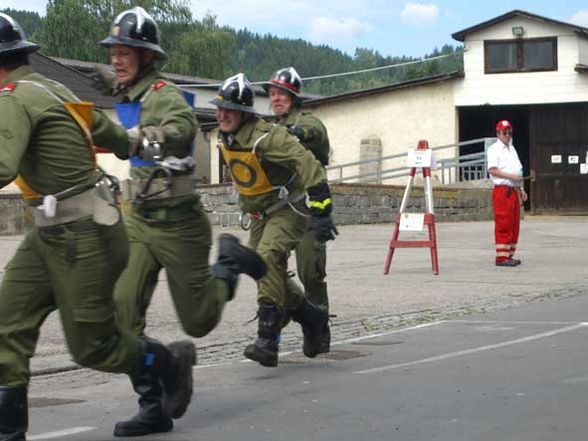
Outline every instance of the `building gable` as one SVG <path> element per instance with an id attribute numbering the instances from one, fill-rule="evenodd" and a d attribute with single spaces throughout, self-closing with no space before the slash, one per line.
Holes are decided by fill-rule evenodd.
<path id="1" fill-rule="evenodd" d="M 453 34 L 453 38 L 464 42 L 464 80 L 456 89 L 456 106 L 540 104 L 585 101 L 588 91 L 588 77 L 582 67 L 588 63 L 588 29 L 521 11 L 516 10 Z M 503 50 L 504 64 L 495 64 L 493 56 Z M 541 58 L 530 49 L 541 45 Z"/>

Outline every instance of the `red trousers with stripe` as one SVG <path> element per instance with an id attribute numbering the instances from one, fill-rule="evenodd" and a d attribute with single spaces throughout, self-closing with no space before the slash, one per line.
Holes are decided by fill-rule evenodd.
<path id="1" fill-rule="evenodd" d="M 494 186 L 492 194 L 492 199 L 494 211 L 495 228 L 496 262 L 500 262 L 508 260 L 512 258 L 515 252 L 519 236 L 520 222 L 520 203 L 517 189 L 509 186 Z"/>

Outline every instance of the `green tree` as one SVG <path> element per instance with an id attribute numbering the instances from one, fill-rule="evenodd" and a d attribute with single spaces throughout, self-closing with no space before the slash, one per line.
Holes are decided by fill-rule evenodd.
<path id="1" fill-rule="evenodd" d="M 142 0 L 135 2 L 124 0 L 48 0 L 47 13 L 41 28 L 35 36 L 43 47 L 43 52 L 47 55 L 86 61 L 95 61 L 108 62 L 108 52 L 98 46 L 98 42 L 107 36 L 112 22 L 118 13 L 135 6 L 142 6 L 163 26 L 173 23 L 184 25 L 190 22 L 192 17 L 187 0 Z"/>
<path id="2" fill-rule="evenodd" d="M 234 33 L 227 29 L 219 27 L 216 23 L 216 16 L 208 15 L 200 22 L 194 22 L 186 26 L 183 32 L 178 34 L 174 44 L 169 53 L 169 64 L 165 67 L 168 71 L 181 74 L 193 75 L 221 79 L 226 76 L 226 61 L 234 43 Z"/>
<path id="3" fill-rule="evenodd" d="M 0 9 L 0 12 L 7 14 L 16 20 L 22 28 L 26 35 L 29 39 L 41 26 L 42 20 L 39 14 L 35 12 L 26 11 L 22 10 L 17 10 L 9 8 L 5 9 Z"/>
<path id="4" fill-rule="evenodd" d="M 448 56 L 422 63 L 415 63 L 404 66 L 387 67 L 417 60 L 407 56 L 385 56 L 369 48 L 357 48 L 352 56 L 325 45 L 314 45 L 301 39 L 279 38 L 270 34 L 261 35 L 246 29 L 239 30 L 218 26 L 215 15 L 207 15 L 200 20 L 192 18 L 189 0 L 49 0 L 46 18 L 31 17 L 31 29 L 36 29 L 32 39 L 42 44 L 44 53 L 51 56 L 108 63 L 108 51 L 98 46 L 98 42 L 107 36 L 112 22 L 118 13 L 137 5 L 146 9 L 159 24 L 162 36 L 161 46 L 170 55 L 165 69 L 169 72 L 211 78 L 220 80 L 238 72 L 244 72 L 251 81 L 267 81 L 276 69 L 293 65 L 303 77 L 314 77 L 381 67 L 385 68 L 347 76 L 337 76 L 305 81 L 304 91 L 308 93 L 330 95 L 393 84 L 400 82 L 463 69 L 463 48 L 450 45 L 435 48 L 425 58 Z"/>

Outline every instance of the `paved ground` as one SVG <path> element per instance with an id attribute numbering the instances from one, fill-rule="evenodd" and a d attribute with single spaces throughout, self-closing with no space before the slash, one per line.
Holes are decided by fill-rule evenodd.
<path id="1" fill-rule="evenodd" d="M 245 360 L 195 367 L 195 394 L 185 416 L 175 422 L 175 431 L 140 438 L 152 441 L 303 441 L 585 441 L 588 397 L 588 354 L 586 350 L 588 294 L 577 294 L 566 298 L 548 299 L 490 313 L 482 313 L 379 332 L 338 341 L 329 353 L 310 360 L 297 351 L 280 354 L 279 366 L 273 370 Z M 48 440 L 102 441 L 119 439 L 112 436 L 113 423 L 136 414 L 136 400 L 126 376 L 104 374 L 86 369 L 34 377 L 29 393 L 30 421 L 29 441 Z"/>
<path id="2" fill-rule="evenodd" d="M 588 269 L 584 243 L 588 235 L 588 223 L 584 217 L 527 217 L 522 223 L 519 256 L 524 262 L 519 268 L 498 268 L 494 266 L 493 226 L 492 222 L 460 223 L 442 223 L 437 225 L 439 251 L 440 275 L 432 275 L 428 250 L 422 249 L 401 249 L 396 252 L 390 274 L 385 277 L 382 272 L 392 225 L 365 225 L 340 227 L 340 237 L 330 244 L 328 270 L 332 312 L 338 316 L 333 320 L 332 333 L 335 341 L 402 326 L 458 317 L 465 314 L 494 310 L 551 297 L 562 297 L 572 293 L 586 292 L 588 287 Z M 200 363 L 205 364 L 241 358 L 242 348 L 255 336 L 256 322 L 246 323 L 255 316 L 255 285 L 243 277 L 236 299 L 227 306 L 222 323 L 208 337 L 198 340 Z M 36 374 L 74 368 L 65 349 L 57 315 L 53 315 L 45 325 L 32 366 Z M 184 337 L 177 323 L 163 274 L 149 313 L 149 333 L 166 341 Z M 22 238 L 15 236 L 0 237 L 0 267 L 8 261 Z M 298 326 L 289 326 L 284 335 L 282 349 L 297 348 L 301 339 Z M 217 229 L 215 233 L 230 231 L 245 239 L 247 234 L 239 230 Z"/>

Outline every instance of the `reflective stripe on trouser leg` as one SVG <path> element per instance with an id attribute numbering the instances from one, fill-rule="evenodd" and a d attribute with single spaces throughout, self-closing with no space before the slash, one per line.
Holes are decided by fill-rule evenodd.
<path id="1" fill-rule="evenodd" d="M 501 186 L 499 187 L 494 187 L 492 194 L 492 199 L 494 211 L 495 229 L 496 257 L 496 262 L 502 262 L 508 260 L 511 255 L 510 244 L 517 242 L 518 236 L 518 227 L 520 216 L 517 189 Z"/>
<path id="2" fill-rule="evenodd" d="M 517 190 L 515 192 L 515 196 L 512 202 L 513 223 L 512 228 L 513 228 L 513 232 L 511 244 L 510 257 L 512 258 L 515 253 L 518 241 L 520 229 L 520 204 Z"/>

